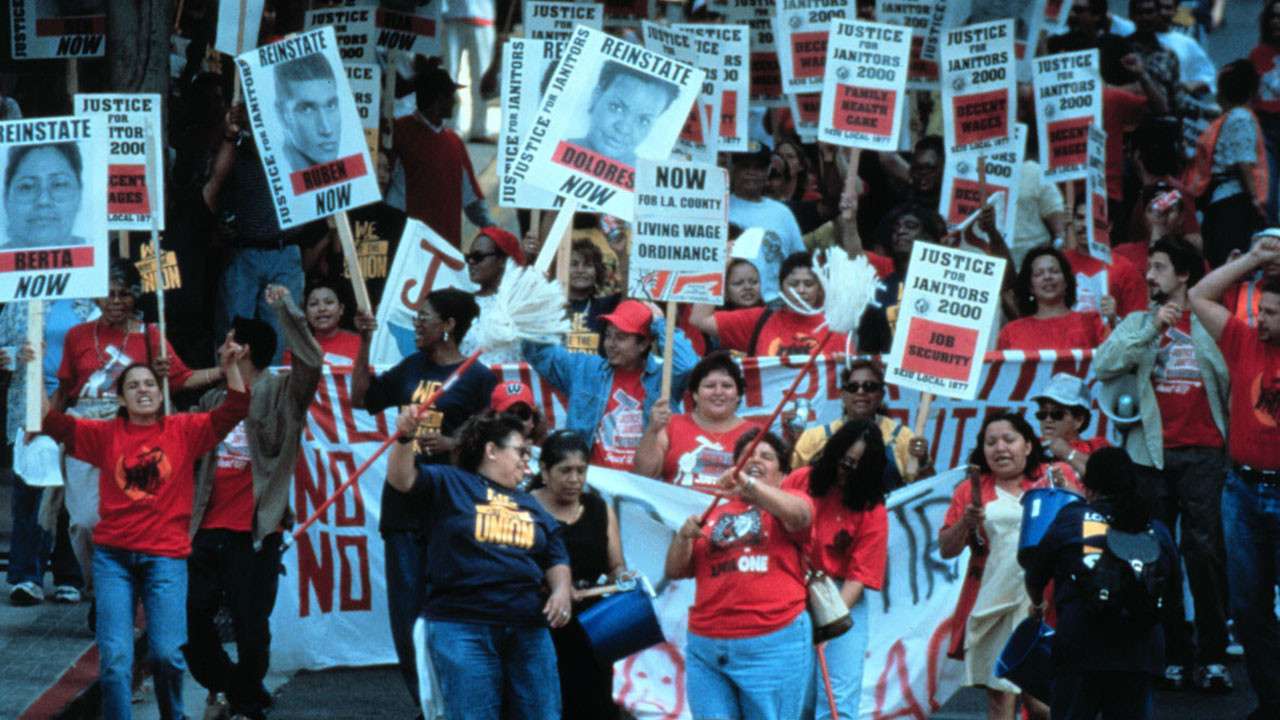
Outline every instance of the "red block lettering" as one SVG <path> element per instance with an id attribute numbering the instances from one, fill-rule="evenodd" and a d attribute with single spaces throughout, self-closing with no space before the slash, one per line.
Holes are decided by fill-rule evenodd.
<path id="1" fill-rule="evenodd" d="M 367 540 L 367 536 L 359 535 L 357 536 L 337 536 L 336 543 L 340 562 L 339 607 L 340 611 L 369 611 L 371 607 L 371 584 Z M 352 595 L 353 581 L 357 575 L 359 579 L 360 592 L 358 597 Z M 348 547 L 355 551 L 354 573 L 347 551 Z"/>
<path id="2" fill-rule="evenodd" d="M 297 542 L 299 602 L 299 617 L 305 618 L 311 614 L 310 590 L 314 589 L 319 613 L 326 614 L 332 611 L 332 602 L 334 582 L 332 555 L 329 533 L 323 531 L 319 533 L 320 545 L 320 554 L 317 558 L 310 535 L 303 534 Z"/>

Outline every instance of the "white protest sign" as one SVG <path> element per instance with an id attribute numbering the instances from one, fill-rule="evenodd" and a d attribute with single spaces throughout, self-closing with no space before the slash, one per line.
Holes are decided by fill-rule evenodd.
<path id="1" fill-rule="evenodd" d="M 956 27 L 967 12 L 968 2 L 964 0 L 881 0 L 876 6 L 876 20 L 881 23 L 904 26 L 912 30 L 912 46 L 907 87 L 914 90 L 937 90 L 939 85 L 938 61 L 942 29 Z"/>
<path id="2" fill-rule="evenodd" d="M 521 182 L 511 173 L 520 153 L 521 143 L 532 127 L 538 111 L 543 81 L 556 57 L 557 43 L 553 41 L 512 38 L 507 42 L 502 55 L 501 85 L 503 89 L 500 114 L 501 118 L 498 146 L 498 168 L 499 184 L 497 201 L 499 206 L 550 209 L 554 206 L 556 198 L 553 192 Z"/>
<path id="3" fill-rule="evenodd" d="M 1015 140 L 1004 148 L 981 155 L 968 154 L 955 157 L 947 156 L 944 170 L 939 210 L 949 227 L 955 228 L 980 209 L 993 194 L 1002 193 L 1004 200 L 997 209 L 997 227 L 1005 238 L 1010 238 L 1016 222 L 1016 210 L 1022 165 L 1024 160 L 1027 127 L 1020 123 L 1015 125 Z M 981 197 L 979 191 L 979 163 L 980 159 L 985 172 L 984 176 L 986 197 Z"/>
<path id="4" fill-rule="evenodd" d="M 99 117 L 56 117 L 0 122 L 0 175 L 5 178 L 4 204 L 0 216 L 0 301 L 87 298 L 104 297 L 107 293 L 108 248 L 107 243 L 107 135 L 105 123 Z"/>
<path id="5" fill-rule="evenodd" d="M 307 11 L 305 18 L 305 27 L 309 29 L 330 26 L 334 29 L 337 38 L 339 57 L 346 63 L 376 63 L 376 40 L 377 32 L 375 24 L 376 7 L 342 7 Z"/>
<path id="6" fill-rule="evenodd" d="M 99 118 L 108 138 L 107 225 L 108 230 L 150 230 L 150 196 L 154 194 L 156 207 L 162 209 L 157 215 L 158 230 L 164 230 L 164 190 L 163 173 L 157 176 L 157 187 L 149 194 L 146 181 L 146 129 L 148 122 L 155 128 L 161 128 L 161 95 L 154 94 L 77 94 L 74 99 L 75 116 Z"/>
<path id="7" fill-rule="evenodd" d="M 1088 126 L 1102 126 L 1102 82 L 1100 77 L 1098 49 L 1040 57 L 1033 60 L 1033 72 L 1035 91 L 1035 110 L 1039 136 L 1040 156 L 1046 178 L 1085 177 L 1088 159 Z"/>
<path id="8" fill-rule="evenodd" d="M 680 29 L 668 27 L 646 20 L 642 24 L 642 33 L 645 47 L 696 67 L 702 66 L 702 58 L 706 55 L 715 56 L 717 42 L 702 38 Z M 675 149 L 679 152 L 686 154 L 693 160 L 713 162 L 715 149 L 710 132 L 710 119 L 702 102 L 698 100 L 692 103 L 680 133 L 677 138 Z M 705 45 L 710 45 L 712 49 L 706 50 Z"/>
<path id="9" fill-rule="evenodd" d="M 911 40 L 911 31 L 902 27 L 851 20 L 833 20 L 829 37 L 819 125 L 819 140 L 833 144 L 874 150 L 895 151 L 900 140 Z"/>
<path id="10" fill-rule="evenodd" d="M 701 88 L 705 73 L 690 65 L 586 27 L 578 26 L 564 52 L 541 102 L 540 110 L 512 172 L 518 181 L 527 181 L 584 205 L 584 209 L 601 211 L 630 221 L 634 215 L 634 169 L 637 158 L 666 159 Z"/>
<path id="11" fill-rule="evenodd" d="M 604 23 L 611 27 L 631 27 L 638 26 L 642 20 L 659 17 L 660 15 L 657 9 L 657 0 L 604 0 Z"/>
<path id="12" fill-rule="evenodd" d="M 728 186 L 727 171 L 712 164 L 656 162 L 641 159 L 637 171 L 635 222 L 631 236 L 628 287 L 628 296 L 665 301 L 721 305 L 723 301 L 727 237 Z"/>
<path id="13" fill-rule="evenodd" d="M 9 0 L 10 40 L 11 55 L 15 59 L 99 57 L 105 56 L 106 25 L 105 0 L 85 0 L 73 3 L 53 2 L 46 0 Z"/>
<path id="14" fill-rule="evenodd" d="M 852 17 L 854 5 L 844 0 L 781 0 L 775 18 L 775 37 L 782 41 L 776 46 L 784 91 L 789 93 L 806 92 L 820 92 L 823 86 L 823 71 L 827 55 L 827 37 L 833 19 Z"/>
<path id="15" fill-rule="evenodd" d="M 749 63 L 751 104 L 763 107 L 786 107 L 788 101 L 784 94 L 773 21 L 775 0 L 729 0 L 726 13 L 728 23 L 748 26 L 750 30 L 750 48 Z"/>
<path id="16" fill-rule="evenodd" d="M 715 39 L 718 53 L 713 57 L 703 55 L 700 59 L 700 65 L 707 73 L 698 102 L 702 104 L 711 123 L 716 149 L 728 152 L 745 152 L 748 148 L 747 126 L 750 98 L 750 29 L 744 25 L 681 24 L 674 26 L 701 37 Z"/>
<path id="17" fill-rule="evenodd" d="M 601 30 L 603 26 L 604 6 L 598 3 L 558 2 L 539 0 L 525 0 L 523 8 L 523 19 L 526 38 L 537 40 L 550 40 L 557 43 L 556 55 L 558 57 L 564 44 L 569 41 L 573 34 L 574 28 L 579 25 Z"/>
<path id="18" fill-rule="evenodd" d="M 375 63 L 356 63 L 344 62 L 344 66 L 371 158 L 376 157 L 379 146 L 381 79 L 380 66 Z"/>
<path id="19" fill-rule="evenodd" d="M 1014 42 L 1012 19 L 948 30 L 943 34 L 941 53 L 941 78 L 945 139 L 948 157 L 963 152 L 989 150 L 1009 142 L 1016 112 Z"/>
<path id="20" fill-rule="evenodd" d="M 1004 271 L 1005 259 L 924 242 L 916 242 L 912 251 L 891 352 L 887 362 L 887 380 L 900 386 L 960 399 L 974 399 L 977 394 L 984 355 L 999 307 L 999 290 Z"/>
<path id="21" fill-rule="evenodd" d="M 281 229 L 287 228 L 376 201 L 381 197 L 355 101 L 339 57 L 334 29 L 326 26 L 247 52 L 237 58 L 247 110 Z"/>
<path id="22" fill-rule="evenodd" d="M 217 29 L 214 48 L 225 55 L 236 56 L 257 46 L 260 24 L 265 0 L 219 0 L 218 7 Z"/>
<path id="23" fill-rule="evenodd" d="M 1106 184 L 1106 134 L 1099 125 L 1090 125 L 1089 130 L 1089 154 L 1088 197 L 1090 206 L 1087 217 L 1091 218 L 1089 225 L 1088 248 L 1089 254 L 1107 264 L 1111 263 L 1110 223 L 1108 213 L 1108 200 Z"/>
<path id="24" fill-rule="evenodd" d="M 395 51 L 402 51 L 427 57 L 440 56 L 442 52 L 440 29 L 442 25 L 442 11 L 444 3 L 440 0 L 419 0 L 413 13 L 401 12 L 378 7 L 375 17 L 375 25 L 377 32 L 376 43 L 377 47 Z"/>
<path id="25" fill-rule="evenodd" d="M 818 138 L 822 98 L 821 92 L 810 92 L 806 93 L 788 93 L 789 105 L 797 133 L 803 142 L 808 143 L 816 142 Z"/>

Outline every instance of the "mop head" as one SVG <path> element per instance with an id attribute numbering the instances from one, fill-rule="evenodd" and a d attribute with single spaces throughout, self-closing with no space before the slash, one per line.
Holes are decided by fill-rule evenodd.
<path id="1" fill-rule="evenodd" d="M 822 313 L 831 332 L 853 335 L 866 308 L 875 303 L 874 297 L 881 284 L 874 269 L 863 255 L 850 259 L 847 253 L 837 249 L 825 252 L 825 263 L 819 253 L 815 252 L 812 270 L 823 288 L 825 300 L 822 307 L 816 308 L 786 293 L 782 293 L 783 301 L 795 312 L 807 315 Z"/>
<path id="2" fill-rule="evenodd" d="M 522 341 L 554 343 L 571 330 L 571 323 L 565 311 L 565 295 L 562 285 L 556 280 L 549 281 L 532 267 L 519 267 L 509 261 L 496 294 L 494 303 L 486 313 L 485 321 L 470 330 L 477 333 L 479 345 L 488 353 L 506 349 Z"/>

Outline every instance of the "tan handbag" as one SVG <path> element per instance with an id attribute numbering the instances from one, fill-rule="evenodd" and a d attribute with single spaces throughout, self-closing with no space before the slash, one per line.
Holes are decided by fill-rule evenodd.
<path id="1" fill-rule="evenodd" d="M 806 575 L 807 601 L 807 609 L 810 614 L 815 644 L 826 642 L 843 634 L 852 628 L 853 620 L 834 580 L 823 572 L 812 567 L 808 561 L 808 557 L 803 557 L 808 568 Z"/>

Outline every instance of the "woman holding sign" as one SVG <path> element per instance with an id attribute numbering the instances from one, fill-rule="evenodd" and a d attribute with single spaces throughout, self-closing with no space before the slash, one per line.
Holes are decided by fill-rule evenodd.
<path id="1" fill-rule="evenodd" d="M 1066 257 L 1058 250 L 1048 245 L 1042 245 L 1029 251 L 1024 259 L 1014 287 L 1022 317 L 1007 324 L 998 335 L 996 350 L 1070 350 L 1080 348 L 1095 349 L 1105 340 L 1109 331 L 1099 313 L 1091 311 L 1082 312 L 1070 310 L 1076 303 L 1076 278 Z"/>

